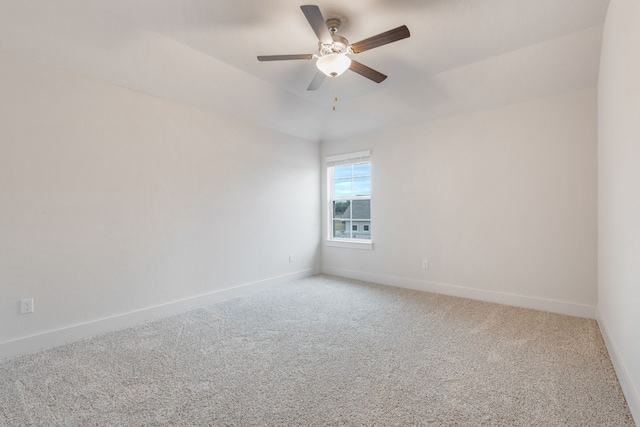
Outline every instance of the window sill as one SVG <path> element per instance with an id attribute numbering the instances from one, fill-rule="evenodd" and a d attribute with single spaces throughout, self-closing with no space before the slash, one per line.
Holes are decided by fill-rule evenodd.
<path id="1" fill-rule="evenodd" d="M 368 250 L 373 250 L 373 243 L 370 241 L 365 241 L 343 240 L 327 240 L 325 245 L 329 247 L 336 247 L 353 249 Z"/>

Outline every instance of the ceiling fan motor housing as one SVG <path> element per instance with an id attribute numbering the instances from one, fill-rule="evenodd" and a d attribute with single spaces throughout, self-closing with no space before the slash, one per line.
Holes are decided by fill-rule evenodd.
<path id="1" fill-rule="evenodd" d="M 336 54 L 351 53 L 349 50 L 349 43 L 347 39 L 341 36 L 335 35 L 337 34 L 332 34 L 333 43 L 329 44 L 319 43 L 319 51 L 321 57 L 328 54 Z"/>

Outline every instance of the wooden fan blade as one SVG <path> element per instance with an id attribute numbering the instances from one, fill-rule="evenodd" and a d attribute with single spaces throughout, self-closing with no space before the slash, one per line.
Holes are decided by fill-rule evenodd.
<path id="1" fill-rule="evenodd" d="M 316 75 L 315 75 L 307 89 L 309 91 L 318 90 L 324 81 L 326 77 L 326 75 L 325 74 L 319 71 L 317 71 Z"/>
<path id="2" fill-rule="evenodd" d="M 404 25 L 371 37 L 355 43 L 351 45 L 351 48 L 354 53 L 358 53 L 378 47 L 387 44 L 409 37 L 410 33 L 406 25 Z"/>
<path id="3" fill-rule="evenodd" d="M 355 72 L 377 83 L 380 83 L 385 80 L 387 76 L 379 72 L 356 61 L 352 60 L 351 64 L 349 68 L 350 70 Z"/>
<path id="4" fill-rule="evenodd" d="M 258 61 L 268 61 L 291 60 L 309 60 L 313 58 L 313 54 L 295 54 L 291 55 L 277 55 L 257 56 Z"/>
<path id="5" fill-rule="evenodd" d="M 333 43 L 333 40 L 324 19 L 318 6 L 314 5 L 301 5 L 301 9 L 308 21 L 316 35 L 319 41 L 325 44 L 329 44 Z"/>

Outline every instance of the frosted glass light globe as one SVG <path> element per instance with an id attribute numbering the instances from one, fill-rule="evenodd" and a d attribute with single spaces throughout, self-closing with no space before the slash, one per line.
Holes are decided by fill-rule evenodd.
<path id="1" fill-rule="evenodd" d="M 351 59 L 344 54 L 336 53 L 332 53 L 321 57 L 317 59 L 316 65 L 319 70 L 326 75 L 332 77 L 336 77 L 342 74 L 350 67 L 351 63 Z"/>

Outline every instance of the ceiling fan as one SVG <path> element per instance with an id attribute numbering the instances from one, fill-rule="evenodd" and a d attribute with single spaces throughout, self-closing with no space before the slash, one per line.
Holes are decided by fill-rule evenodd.
<path id="1" fill-rule="evenodd" d="M 356 54 L 409 37 L 410 33 L 405 25 L 393 29 L 352 44 L 345 38 L 336 34 L 341 24 L 340 19 L 332 18 L 325 21 L 318 6 L 314 5 L 302 5 L 301 9 L 319 40 L 318 47 L 318 54 L 269 55 L 256 57 L 260 61 L 299 60 L 307 60 L 316 59 L 316 66 L 318 70 L 307 90 L 318 90 L 326 77 L 337 77 L 349 69 L 377 83 L 384 81 L 387 76 L 350 58 L 349 55 Z"/>

